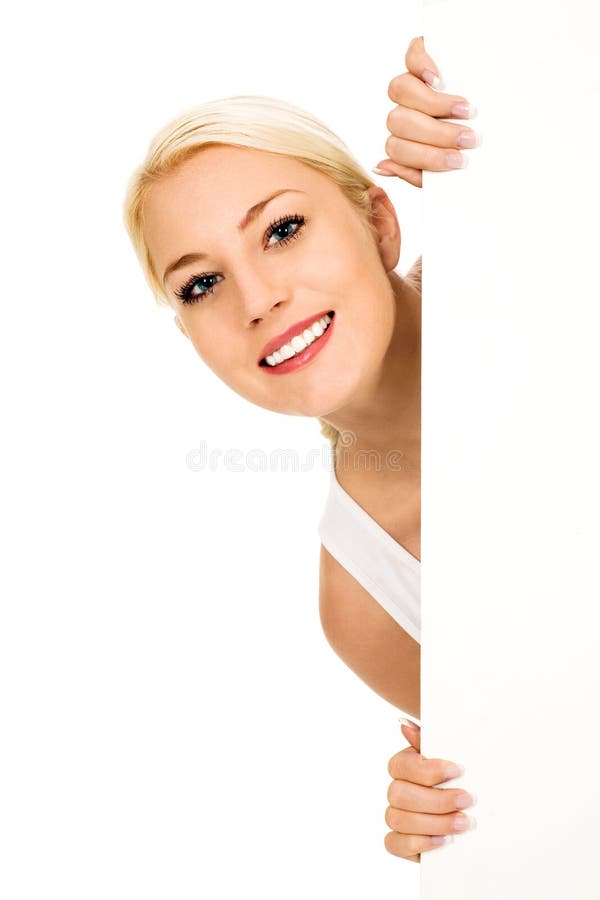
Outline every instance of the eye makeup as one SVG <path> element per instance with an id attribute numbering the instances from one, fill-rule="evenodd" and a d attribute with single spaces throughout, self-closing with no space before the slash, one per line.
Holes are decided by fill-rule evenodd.
<path id="1" fill-rule="evenodd" d="M 284 246 L 288 244 L 299 236 L 306 223 L 305 216 L 298 214 L 282 216 L 271 222 L 264 235 L 265 249 Z M 173 292 L 184 305 L 195 303 L 213 293 L 217 283 L 200 285 L 205 289 L 197 293 L 193 293 L 198 282 L 205 282 L 211 279 L 223 280 L 223 276 L 213 273 L 193 274 L 183 285 Z M 280 237 L 275 243 L 269 244 L 270 239 L 279 233 Z M 296 226 L 294 231 L 281 235 L 286 229 Z"/>

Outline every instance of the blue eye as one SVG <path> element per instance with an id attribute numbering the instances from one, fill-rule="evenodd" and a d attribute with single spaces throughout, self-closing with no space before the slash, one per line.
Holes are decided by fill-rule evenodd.
<path id="1" fill-rule="evenodd" d="M 267 239 L 267 247 L 272 236 L 277 236 L 279 239 L 274 243 L 279 246 L 286 243 L 298 236 L 305 222 L 304 216 L 295 215 L 283 217 L 270 225 L 265 236 Z M 290 233 L 289 228 L 295 228 Z M 272 244 L 269 246 L 276 246 Z"/>
<path id="2" fill-rule="evenodd" d="M 306 221 L 304 216 L 296 214 L 292 216 L 284 216 L 270 224 L 264 236 L 267 249 L 283 246 L 298 237 Z M 200 275 L 192 275 L 187 282 L 174 292 L 183 304 L 193 304 L 213 293 L 217 281 L 210 282 L 215 279 L 222 282 L 223 276 L 213 273 L 204 273 Z M 269 243 L 274 236 L 278 239 L 273 243 Z"/>
<path id="3" fill-rule="evenodd" d="M 176 296 L 180 298 L 184 304 L 197 302 L 200 298 L 212 293 L 216 283 L 210 284 L 205 283 L 211 279 L 222 279 L 222 276 L 215 274 L 204 274 L 199 276 L 193 275 L 182 287 L 175 291 Z M 198 293 L 192 292 L 197 284 L 201 289 Z"/>

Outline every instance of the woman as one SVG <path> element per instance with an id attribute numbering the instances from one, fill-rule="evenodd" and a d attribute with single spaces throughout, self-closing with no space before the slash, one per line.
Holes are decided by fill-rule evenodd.
<path id="1" fill-rule="evenodd" d="M 381 696 L 415 716 L 419 715 L 418 575 L 420 544 L 420 260 L 406 279 L 394 272 L 399 259 L 400 231 L 393 205 L 333 133 L 315 118 L 283 102 L 259 97 L 236 97 L 203 105 L 168 124 L 153 140 L 144 164 L 133 174 L 125 204 L 126 226 L 156 300 L 173 308 L 177 326 L 216 375 L 249 402 L 282 413 L 317 417 L 337 451 L 330 494 L 321 526 L 320 612 L 325 635 L 340 657 Z M 457 148 L 459 132 L 474 132 L 436 119 L 462 115 L 453 106 L 467 101 L 430 90 L 436 67 L 417 37 L 408 48 L 405 74 L 390 82 L 389 97 L 399 104 L 388 117 L 390 157 L 378 169 L 420 186 L 423 168 L 440 171 L 453 167 L 442 148 Z M 419 753 L 419 729 L 405 732 L 412 746 L 389 760 L 393 782 L 388 793 L 386 849 L 412 861 L 455 830 L 457 799 L 471 800 L 464 791 L 432 787 L 453 776 L 444 760 L 425 760 Z M 371 550 L 364 564 L 372 565 L 384 543 L 390 565 L 386 584 L 396 605 L 386 607 L 374 579 L 363 578 L 351 555 L 362 544 Z M 412 579 L 402 580 L 392 563 L 399 558 L 412 570 Z M 345 535 L 345 549 L 333 547 Z"/>

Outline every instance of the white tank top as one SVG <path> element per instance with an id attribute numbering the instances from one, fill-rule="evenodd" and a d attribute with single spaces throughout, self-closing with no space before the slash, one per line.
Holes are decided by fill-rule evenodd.
<path id="1" fill-rule="evenodd" d="M 420 643 L 420 561 L 394 539 L 342 488 L 332 466 L 332 471 L 326 504 L 318 525 L 318 532 L 322 543 L 328 551 L 415 640 Z"/>

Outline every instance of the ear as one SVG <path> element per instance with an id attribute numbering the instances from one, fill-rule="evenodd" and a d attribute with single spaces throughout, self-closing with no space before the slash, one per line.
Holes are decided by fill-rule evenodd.
<path id="1" fill-rule="evenodd" d="M 387 272 L 394 270 L 398 263 L 400 254 L 401 237 L 399 224 L 393 204 L 383 189 L 375 185 L 369 188 L 368 192 L 371 199 L 371 209 L 370 220 L 371 230 L 384 266 Z"/>
<path id="2" fill-rule="evenodd" d="M 178 315 L 174 315 L 174 321 L 179 330 L 181 331 L 183 335 L 189 338 L 189 336 L 186 331 L 185 328 Z"/>

